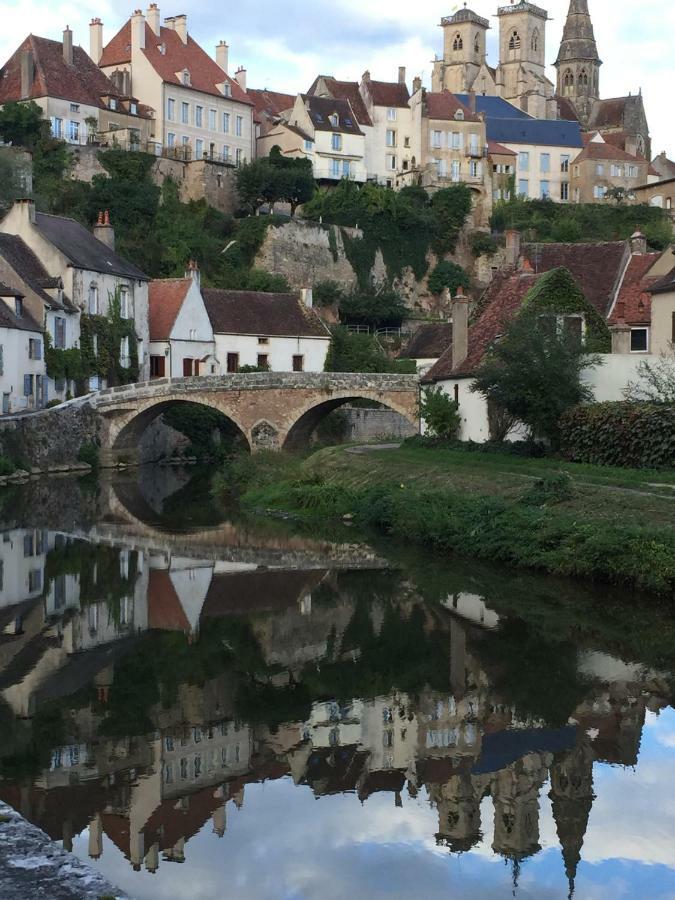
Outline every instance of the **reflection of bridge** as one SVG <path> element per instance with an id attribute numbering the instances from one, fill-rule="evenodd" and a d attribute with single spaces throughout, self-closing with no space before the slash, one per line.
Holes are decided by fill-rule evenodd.
<path id="1" fill-rule="evenodd" d="M 163 379 L 104 390 L 92 396 L 91 404 L 105 422 L 102 432 L 102 461 L 111 464 L 122 458 L 132 462 L 141 437 L 148 425 L 170 406 L 179 403 L 201 404 L 221 412 L 231 422 L 233 432 L 246 441 L 251 450 L 291 448 L 302 446 L 325 416 L 348 401 L 365 400 L 380 404 L 398 413 L 418 428 L 418 380 L 416 376 L 345 373 L 252 373 L 172 379 Z"/>

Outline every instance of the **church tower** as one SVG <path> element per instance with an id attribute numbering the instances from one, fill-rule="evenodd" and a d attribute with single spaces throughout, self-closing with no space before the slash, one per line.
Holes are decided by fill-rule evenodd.
<path id="1" fill-rule="evenodd" d="M 502 96 L 507 99 L 515 99 L 521 97 L 524 93 L 538 90 L 537 80 L 542 83 L 546 80 L 545 69 L 545 31 L 548 15 L 545 10 L 524 0 L 517 3 L 498 8 L 500 55 L 499 76 L 502 86 Z"/>
<path id="2" fill-rule="evenodd" d="M 559 52 L 555 64 L 557 71 L 557 95 L 567 99 L 573 104 L 583 126 L 587 125 L 592 109 L 594 101 L 599 98 L 599 71 L 602 63 L 599 57 L 587 0 L 571 0 Z"/>
<path id="3" fill-rule="evenodd" d="M 479 16 L 465 5 L 453 15 L 443 18 L 441 24 L 444 36 L 444 45 L 443 58 L 435 60 L 432 76 L 432 90 L 436 92 L 447 90 L 457 93 L 467 93 L 472 87 L 478 73 L 486 57 L 486 32 L 490 28 L 489 21 Z"/>

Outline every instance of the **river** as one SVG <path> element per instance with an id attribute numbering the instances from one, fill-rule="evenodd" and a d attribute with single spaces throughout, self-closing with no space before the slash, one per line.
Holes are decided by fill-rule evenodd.
<path id="1" fill-rule="evenodd" d="M 0 494 L 0 798 L 103 874 L 130 897 L 202 900 L 378 900 L 382 898 L 646 898 L 664 900 L 675 896 L 675 713 L 673 709 L 675 615 L 652 599 L 440 557 L 367 540 L 343 526 L 309 530 L 285 521 L 250 521 L 212 496 L 208 474 L 167 468 L 103 479 L 35 481 Z"/>

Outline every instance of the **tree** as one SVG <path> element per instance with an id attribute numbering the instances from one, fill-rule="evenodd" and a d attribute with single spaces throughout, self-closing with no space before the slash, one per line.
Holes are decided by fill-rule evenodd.
<path id="1" fill-rule="evenodd" d="M 365 325 L 374 329 L 385 327 L 398 328 L 408 316 L 408 311 L 403 300 L 399 294 L 389 288 L 383 287 L 377 288 L 372 286 L 367 290 L 361 290 L 357 288 L 350 294 L 344 295 L 339 302 L 340 318 L 342 322 L 354 325 Z"/>
<path id="2" fill-rule="evenodd" d="M 275 146 L 271 150 L 269 160 L 276 182 L 276 192 L 279 199 L 289 203 L 292 217 L 294 216 L 298 206 L 310 202 L 316 190 L 316 184 L 314 180 L 312 164 L 309 159 L 284 157 L 281 153 L 279 146 Z"/>
<path id="3" fill-rule="evenodd" d="M 453 439 L 457 436 L 461 422 L 457 403 L 439 387 L 435 388 L 427 388 L 422 392 L 420 404 L 420 416 L 426 424 L 428 433 L 433 436 L 445 439 Z"/>
<path id="4" fill-rule="evenodd" d="M 5 149 L 0 154 L 0 212 L 8 209 L 14 200 L 25 194 L 25 172 L 21 161 L 13 150 Z"/>
<path id="5" fill-rule="evenodd" d="M 279 200 L 278 185 L 275 173 L 268 159 L 262 158 L 244 164 L 237 170 L 236 179 L 237 190 L 242 207 L 250 212 L 255 213 L 266 203 L 273 204 Z"/>
<path id="6" fill-rule="evenodd" d="M 644 360 L 639 364 L 637 371 L 638 379 L 629 383 L 623 393 L 626 400 L 630 402 L 641 402 L 675 404 L 675 346 L 667 353 L 662 353 L 656 362 Z"/>
<path id="7" fill-rule="evenodd" d="M 375 339 L 369 334 L 350 333 L 344 326 L 333 329 L 331 342 L 325 364 L 325 371 L 340 372 L 392 373 L 415 374 L 415 365 L 413 360 L 394 361 L 389 358 Z"/>
<path id="8" fill-rule="evenodd" d="M 472 205 L 472 197 L 470 189 L 464 184 L 458 183 L 435 193 L 431 200 L 431 209 L 436 221 L 436 233 L 434 243 L 434 249 L 439 257 L 454 249 L 459 233 L 471 211 Z"/>
<path id="9" fill-rule="evenodd" d="M 453 295 L 457 291 L 459 287 L 470 288 L 470 276 L 459 264 L 444 260 L 439 262 L 431 273 L 428 280 L 428 287 L 431 292 L 435 294 L 440 294 L 446 287 Z"/>
<path id="10" fill-rule="evenodd" d="M 530 309 L 523 312 L 512 321 L 504 335 L 487 354 L 477 372 L 471 389 L 498 405 L 529 427 L 534 437 L 546 439 L 554 449 L 558 448 L 560 440 L 559 420 L 563 412 L 571 407 L 593 399 L 592 390 L 580 380 L 583 370 L 600 362 L 598 357 L 590 356 L 577 344 L 547 327 L 535 310 Z"/>
<path id="11" fill-rule="evenodd" d="M 31 150 L 35 148 L 39 141 L 49 136 L 49 124 L 43 117 L 43 111 L 34 101 L 24 102 L 17 102 L 13 101 L 5 104 L 0 110 L 0 135 L 5 143 L 10 143 L 15 146 L 20 146 Z"/>

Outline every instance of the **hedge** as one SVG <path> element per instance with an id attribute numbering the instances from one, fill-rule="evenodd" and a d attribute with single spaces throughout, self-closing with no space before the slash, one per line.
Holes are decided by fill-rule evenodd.
<path id="1" fill-rule="evenodd" d="M 640 468 L 675 468 L 675 406 L 666 404 L 608 402 L 575 407 L 563 414 L 561 421 L 562 451 L 566 458 L 572 461 L 598 465 Z"/>

